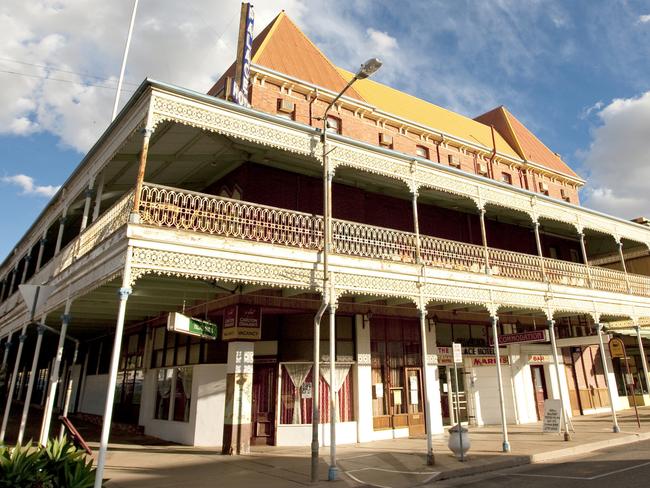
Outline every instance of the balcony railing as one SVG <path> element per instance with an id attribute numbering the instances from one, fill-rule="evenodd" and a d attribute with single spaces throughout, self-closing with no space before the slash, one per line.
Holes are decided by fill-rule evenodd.
<path id="1" fill-rule="evenodd" d="M 322 250 L 323 218 L 319 216 L 157 185 L 145 184 L 142 190 L 140 209 L 140 223 L 187 230 L 307 249 Z M 628 280 L 624 272 L 598 267 L 590 267 L 575 263 L 493 248 L 487 248 L 490 274 L 511 278 L 541 282 L 545 279 L 552 283 L 622 293 L 628 293 L 628 281 L 632 294 L 650 296 L 650 277 L 628 274 Z M 408 263 L 417 262 L 417 238 L 414 233 L 333 219 L 333 252 L 341 254 Z M 428 236 L 421 236 L 420 243 L 423 265 L 470 272 L 485 272 L 485 247 Z"/>

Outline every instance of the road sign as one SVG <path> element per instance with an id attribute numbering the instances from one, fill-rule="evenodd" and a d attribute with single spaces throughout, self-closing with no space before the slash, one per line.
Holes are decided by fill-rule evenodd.
<path id="1" fill-rule="evenodd" d="M 460 343 L 452 343 L 452 347 L 453 361 L 455 364 L 462 363 L 462 347 Z"/>

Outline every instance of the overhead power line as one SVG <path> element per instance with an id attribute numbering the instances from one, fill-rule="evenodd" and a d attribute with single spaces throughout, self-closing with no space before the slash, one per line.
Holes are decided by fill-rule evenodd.
<path id="1" fill-rule="evenodd" d="M 10 62 L 27 66 L 31 66 L 48 70 L 53 71 L 81 76 L 87 78 L 92 78 L 100 80 L 106 80 L 106 77 L 73 71 L 54 67 L 47 65 L 40 64 L 21 61 L 15 59 L 0 57 L 0 61 Z M 138 83 L 128 82 L 123 83 L 134 86 L 138 86 Z"/>
<path id="2" fill-rule="evenodd" d="M 106 89 L 115 90 L 116 88 L 115 86 L 111 86 L 91 83 L 85 83 L 72 80 L 69 80 L 38 75 L 5 70 L 0 69 L 0 73 L 26 77 L 32 78 L 36 78 L 51 81 L 61 82 L 78 85 L 85 86 L 89 86 Z M 124 89 L 124 91 L 134 92 L 136 90 L 130 89 Z"/>

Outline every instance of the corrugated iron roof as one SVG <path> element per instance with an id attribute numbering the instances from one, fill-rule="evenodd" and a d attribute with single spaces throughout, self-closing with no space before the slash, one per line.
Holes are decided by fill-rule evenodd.
<path id="1" fill-rule="evenodd" d="M 361 95 L 367 102 L 381 110 L 399 117 L 454 136 L 472 143 L 477 143 L 489 148 L 493 147 L 492 136 L 490 127 L 470 118 L 446 109 L 406 93 L 370 79 L 356 81 L 354 86 Z M 496 150 L 510 156 L 518 158 L 518 154 L 497 131 L 495 134 Z M 349 80 L 354 74 L 339 68 L 340 72 Z"/>
<path id="2" fill-rule="evenodd" d="M 494 126 L 518 153 L 521 158 L 548 168 L 555 171 L 576 178 L 580 178 L 559 156 L 552 151 L 543 143 L 527 128 L 503 105 L 477 117 L 476 120 L 485 124 Z"/>

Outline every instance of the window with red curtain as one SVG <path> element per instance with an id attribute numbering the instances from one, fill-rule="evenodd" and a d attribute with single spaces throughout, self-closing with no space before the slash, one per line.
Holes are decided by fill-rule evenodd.
<path id="1" fill-rule="evenodd" d="M 313 371 L 310 371 L 300 389 L 295 386 L 284 364 L 281 364 L 281 373 L 280 414 L 280 424 L 311 424 L 312 418 L 313 378 Z M 354 413 L 352 381 L 352 369 L 351 367 L 338 393 L 339 417 L 338 421 L 343 422 L 354 421 Z M 330 387 L 321 375 L 319 385 L 320 423 L 328 423 L 330 419 L 329 397 Z M 294 409 L 299 406 L 300 410 L 298 414 L 294 416 Z M 295 402 L 298 397 L 300 402 Z"/>

